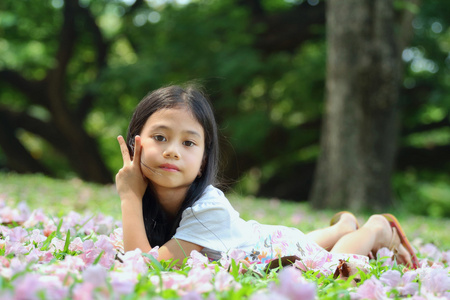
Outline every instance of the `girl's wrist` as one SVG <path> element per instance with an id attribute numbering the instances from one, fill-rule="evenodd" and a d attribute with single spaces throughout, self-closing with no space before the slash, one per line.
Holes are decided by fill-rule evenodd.
<path id="1" fill-rule="evenodd" d="M 140 197 L 137 195 L 133 193 L 129 193 L 131 194 L 121 195 L 120 194 L 121 204 L 122 206 L 127 205 L 142 205 L 142 196 Z"/>

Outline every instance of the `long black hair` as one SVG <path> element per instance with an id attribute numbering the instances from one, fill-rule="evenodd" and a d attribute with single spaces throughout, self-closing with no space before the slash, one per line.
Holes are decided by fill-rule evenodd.
<path id="1" fill-rule="evenodd" d="M 219 152 L 218 131 L 213 111 L 210 103 L 204 93 L 198 88 L 192 85 L 184 87 L 173 85 L 158 89 L 146 95 L 137 106 L 134 112 L 129 125 L 127 135 L 127 147 L 132 156 L 134 152 L 134 144 L 135 136 L 140 134 L 147 120 L 152 114 L 161 109 L 180 107 L 186 107 L 191 111 L 195 118 L 203 128 L 205 136 L 205 143 L 204 162 L 202 168 L 202 176 L 196 178 L 189 188 L 180 209 L 174 219 L 170 220 L 160 206 L 156 196 L 148 185 L 143 197 L 143 211 L 145 228 L 147 237 L 151 246 L 160 246 L 170 240 L 175 233 L 181 220 L 181 214 L 187 208 L 192 206 L 201 196 L 208 185 L 216 183 L 218 170 Z"/>

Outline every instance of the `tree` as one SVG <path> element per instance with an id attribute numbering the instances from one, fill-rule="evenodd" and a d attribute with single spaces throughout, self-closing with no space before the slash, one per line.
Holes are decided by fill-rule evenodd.
<path id="1" fill-rule="evenodd" d="M 251 85 L 250 79 L 257 73 L 275 73 L 273 67 L 270 71 L 265 64 L 272 65 L 270 54 L 282 51 L 292 51 L 314 34 L 306 30 L 286 30 L 290 28 L 307 28 L 311 24 L 324 23 L 323 4 L 316 6 L 303 5 L 276 13 L 266 12 L 262 14 L 249 8 L 250 4 L 243 0 L 238 6 L 234 1 L 203 3 L 194 3 L 184 6 L 169 3 L 160 7 L 154 7 L 142 0 L 135 1 L 130 7 L 125 2 L 64 0 L 34 4 L 31 14 L 26 4 L 8 0 L 2 4 L 5 18 L 12 21 L 2 23 L 0 27 L 10 45 L 23 49 L 38 45 L 45 55 L 34 60 L 32 55 L 9 54 L 18 60 L 17 65 L 6 60 L 0 63 L 0 83 L 2 91 L 0 98 L 0 146 L 7 169 L 19 172 L 40 172 L 55 176 L 58 169 L 71 169 L 83 180 L 105 183 L 112 181 L 111 171 L 107 167 L 105 155 L 99 148 L 101 133 L 88 132 L 87 119 L 96 111 L 109 115 L 106 124 L 126 119 L 140 98 L 151 89 L 172 82 L 181 82 L 197 78 L 210 78 L 223 77 L 227 80 L 208 82 L 208 88 L 220 92 L 213 95 L 218 115 L 235 115 L 240 97 Z M 49 150 L 63 158 L 68 163 L 61 168 L 54 167 L 30 151 L 18 135 L 23 132 L 29 133 L 40 139 Z M 226 169 L 227 177 L 236 178 L 259 162 L 252 156 L 245 154 L 255 152 L 248 146 L 241 154 L 239 170 L 230 163 Z M 240 117 L 241 122 L 265 118 L 268 106 L 254 118 Z M 99 22 L 111 19 L 111 15 L 115 16 L 114 31 Z M 269 122 L 265 130 L 251 147 L 256 148 L 256 143 L 269 135 Z M 148 22 L 151 12 L 162 18 L 159 22 Z M 136 61 L 125 64 L 126 56 L 135 57 Z M 268 28 L 255 37 L 256 28 Z M 260 53 L 267 55 L 260 60 Z M 205 27 L 212 19 L 216 21 Z M 294 18 L 299 14 L 305 18 Z M 42 21 L 42 15 L 49 16 Z M 282 72 L 281 65 L 276 72 Z M 16 13 L 8 15 L 8 10 Z M 283 37 L 276 32 L 284 32 Z"/>
<path id="2" fill-rule="evenodd" d="M 391 189 L 391 179 L 398 142 L 399 126 L 399 90 L 402 76 L 401 53 L 410 37 L 412 30 L 411 22 L 412 14 L 407 10 L 403 10 L 400 22 L 396 17 L 393 0 L 328 0 L 327 5 L 327 40 L 328 44 L 326 90 L 326 106 L 320 143 L 321 149 L 311 196 L 312 203 L 318 208 L 351 208 L 357 211 L 366 208 L 382 210 L 392 204 Z"/>
<path id="3" fill-rule="evenodd" d="M 96 57 L 95 62 L 86 66 L 92 74 L 89 80 L 95 80 L 100 74 L 105 65 L 108 47 L 92 15 L 88 9 L 81 7 L 76 0 L 66 0 L 62 9 L 62 23 L 60 27 L 58 44 L 54 53 L 54 64 L 46 69 L 42 79 L 36 79 L 31 76 L 26 76 L 15 70 L 5 68 L 0 71 L 0 80 L 4 86 L 19 92 L 24 97 L 26 105 L 20 110 L 13 109 L 5 105 L 0 105 L 0 129 L 3 133 L 0 137 L 0 145 L 8 158 L 7 165 L 10 169 L 22 172 L 37 172 L 50 173 L 48 169 L 33 158 L 31 154 L 22 146 L 15 133 L 17 129 L 22 128 L 50 142 L 60 153 L 64 153 L 71 167 L 85 180 L 102 183 L 112 182 L 112 177 L 103 160 L 98 150 L 96 140 L 88 134 L 84 128 L 83 123 L 93 105 L 94 95 L 89 89 L 82 90 L 78 96 L 70 95 L 70 87 L 74 87 L 70 81 L 70 64 L 74 56 L 79 53 L 77 46 L 84 30 L 90 32 L 91 48 Z M 45 112 L 45 117 L 39 118 L 30 113 L 30 107 L 37 107 Z"/>
<path id="4" fill-rule="evenodd" d="M 138 101 L 149 91 L 162 85 L 200 79 L 210 94 L 224 139 L 224 174 L 232 182 L 252 182 L 251 189 L 236 189 L 257 196 L 306 201 L 310 192 L 319 148 L 320 125 L 323 116 L 326 55 L 325 1 L 243 0 L 193 1 L 181 5 L 178 1 L 128 1 L 82 0 L 26 1 L 5 0 L 0 2 L 0 169 L 24 172 L 44 172 L 53 176 L 66 177 L 77 176 L 90 181 L 105 182 L 122 164 L 115 137 L 125 133 L 129 118 Z M 406 72 L 399 105 L 402 112 L 399 156 L 396 162 L 396 193 L 400 182 L 402 190 L 408 190 L 426 175 L 428 183 L 448 172 L 450 156 L 446 155 L 450 146 L 445 141 L 450 99 L 448 73 L 448 18 L 450 6 L 447 0 L 423 1 L 416 22 L 413 42 L 407 50 Z M 400 19 L 411 16 L 404 8 L 412 9 L 409 1 L 395 0 L 396 26 L 409 23 Z M 408 40 L 404 33 L 410 31 L 396 27 L 396 35 L 389 33 L 392 38 Z M 108 171 L 101 176 L 92 176 L 106 165 Z M 418 72 L 417 65 L 424 65 L 428 68 Z M 429 69 L 430 62 L 439 67 Z"/>

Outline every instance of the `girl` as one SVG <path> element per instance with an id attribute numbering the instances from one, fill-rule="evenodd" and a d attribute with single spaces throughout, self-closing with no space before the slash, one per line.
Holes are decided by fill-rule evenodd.
<path id="1" fill-rule="evenodd" d="M 159 245 L 159 260 L 177 259 L 181 261 L 194 249 L 214 260 L 233 249 L 244 250 L 247 262 L 265 263 L 282 256 L 295 256 L 300 259 L 309 255 L 322 255 L 330 270 L 336 267 L 340 259 L 351 259 L 361 263 L 367 263 L 367 253 L 376 253 L 381 247 L 389 247 L 396 250 L 399 262 L 415 267 L 416 257 L 399 224 L 392 215 L 374 215 L 361 228 L 352 214 L 345 212 L 337 214 L 332 221 L 332 226 L 305 234 L 295 228 L 259 224 L 255 221 L 243 221 L 221 191 L 215 187 L 219 156 L 217 127 L 211 105 L 200 91 L 192 87 L 169 86 L 157 90 L 147 95 L 138 105 L 132 117 L 125 142 L 122 136 L 118 137 L 123 159 L 123 168 L 116 174 L 116 183 L 121 202 L 124 244 L 125 251 L 140 248 L 144 253 Z"/>

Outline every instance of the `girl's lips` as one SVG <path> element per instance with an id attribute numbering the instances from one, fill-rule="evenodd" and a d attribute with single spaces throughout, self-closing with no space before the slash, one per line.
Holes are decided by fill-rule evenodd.
<path id="1" fill-rule="evenodd" d="M 170 164 L 162 164 L 164 165 L 160 165 L 160 169 L 164 170 L 165 171 L 174 172 L 179 171 L 179 168 L 177 166 Z"/>

